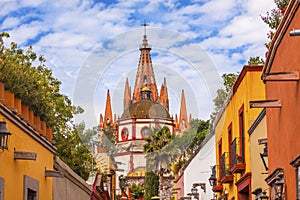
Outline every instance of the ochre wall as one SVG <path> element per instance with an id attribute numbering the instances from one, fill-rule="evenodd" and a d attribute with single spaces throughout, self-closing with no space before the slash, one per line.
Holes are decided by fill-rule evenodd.
<path id="1" fill-rule="evenodd" d="M 4 199 L 10 200 L 16 199 L 21 200 L 23 199 L 24 183 L 24 174 L 39 181 L 39 200 L 52 200 L 52 177 L 45 178 L 45 169 L 53 170 L 53 153 L 45 148 L 39 143 L 17 126 L 6 118 L 7 128 L 12 134 L 9 139 L 8 150 L 0 151 L 0 177 L 3 177 L 5 180 L 4 195 Z M 30 160 L 14 160 L 14 148 L 18 151 L 34 152 L 37 153 L 37 157 L 36 161 Z M 0 113 L 0 118 L 1 120 L 5 117 Z"/>
<path id="2" fill-rule="evenodd" d="M 261 109 L 250 109 L 249 104 L 249 100 L 260 100 L 265 98 L 265 90 L 264 85 L 260 78 L 261 76 L 261 70 L 251 71 L 245 71 L 247 70 L 251 70 L 251 66 L 248 66 L 242 71 L 240 77 L 243 73 L 247 73 L 244 76 L 239 78 L 240 84 L 235 88 L 236 90 L 220 119 L 216 125 L 215 129 L 216 143 L 216 162 L 218 166 L 219 162 L 218 144 L 222 137 L 222 152 L 228 152 L 229 148 L 228 143 L 228 128 L 231 122 L 232 124 L 232 139 L 239 136 L 239 110 L 244 104 L 244 117 L 245 149 L 245 156 L 246 168 L 243 174 L 236 173 L 232 184 L 227 183 L 223 184 L 223 191 L 225 188 L 229 191 L 228 199 L 235 197 L 237 200 L 237 187 L 234 182 L 238 181 L 241 177 L 241 176 L 250 171 L 250 160 L 249 141 L 249 137 L 247 132 L 253 122 L 261 111 Z"/>
<path id="3" fill-rule="evenodd" d="M 263 139 L 267 138 L 266 116 L 265 115 L 262 119 L 251 134 L 250 137 L 250 152 L 251 164 L 250 168 L 251 174 L 251 183 L 252 191 L 258 188 L 261 188 L 266 191 L 268 196 L 268 186 L 266 182 L 265 183 L 265 178 L 269 175 L 265 174 L 262 174 L 263 172 L 266 173 L 266 170 L 263 164 L 263 161 L 261 160 L 260 153 L 263 153 L 264 147 L 264 145 L 259 145 L 258 142 L 259 139 Z M 255 195 L 252 195 L 252 200 L 255 200 Z"/>

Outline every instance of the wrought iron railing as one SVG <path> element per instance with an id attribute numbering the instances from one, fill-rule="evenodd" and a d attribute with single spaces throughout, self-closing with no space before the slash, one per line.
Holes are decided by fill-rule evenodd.
<path id="1" fill-rule="evenodd" d="M 235 166 L 238 163 L 244 163 L 244 159 L 242 153 L 240 151 L 240 139 L 237 137 L 232 141 L 231 146 L 231 161 L 230 166 L 231 168 Z"/>
<path id="2" fill-rule="evenodd" d="M 220 172 L 221 178 L 222 180 L 225 176 L 230 174 L 229 163 L 229 154 L 228 152 L 224 152 L 221 157 L 220 160 L 221 158 L 220 163 Z"/>

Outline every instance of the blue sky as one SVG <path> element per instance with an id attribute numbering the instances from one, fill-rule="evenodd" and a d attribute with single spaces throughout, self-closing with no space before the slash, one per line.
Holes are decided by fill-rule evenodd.
<path id="1" fill-rule="evenodd" d="M 11 37 L 6 42 L 15 41 L 23 48 L 32 45 L 35 52 L 44 55 L 47 60 L 47 67 L 53 70 L 54 76 L 62 81 L 62 92 L 68 95 L 76 105 L 81 105 L 87 112 L 79 120 L 88 120 L 87 124 L 96 124 L 99 116 L 104 110 L 106 90 L 110 89 L 112 98 L 113 112 L 120 116 L 122 112 L 122 99 L 125 78 L 129 77 L 130 86 L 134 87 L 135 75 L 139 57 L 138 45 L 142 43 L 143 28 L 141 24 L 146 20 L 149 25 L 147 29 L 148 40 L 152 47 L 152 60 L 158 86 L 163 82 L 163 77 L 166 77 L 169 90 L 171 109 L 171 115 L 178 113 L 181 90 L 185 90 L 188 107 L 188 112 L 197 118 L 208 119 L 210 113 L 213 109 L 212 101 L 216 89 L 221 86 L 220 74 L 240 71 L 243 65 L 247 63 L 249 57 L 259 56 L 263 57 L 266 50 L 264 44 L 267 40 L 268 27 L 260 18 L 260 14 L 264 15 L 269 10 L 275 7 L 273 0 L 190 0 L 136 0 L 104 1 L 82 0 L 40 0 L 1 0 L 0 5 L 0 29 L 9 33 Z"/>

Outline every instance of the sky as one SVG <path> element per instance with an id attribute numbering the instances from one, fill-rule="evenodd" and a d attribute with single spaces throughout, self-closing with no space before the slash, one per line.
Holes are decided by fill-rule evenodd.
<path id="1" fill-rule="evenodd" d="M 99 119 L 99 114 L 104 112 L 106 93 L 109 89 L 112 100 L 113 112 L 120 116 L 123 111 L 123 98 L 125 81 L 128 76 L 129 83 L 133 89 L 139 58 L 139 46 L 142 42 L 144 31 L 142 24 L 146 21 L 150 25 L 146 27 L 147 39 L 152 48 L 151 54 L 158 90 L 166 76 L 170 101 L 170 114 L 174 116 L 179 113 L 181 93 L 184 89 L 187 106 L 187 112 L 192 114 L 193 118 L 208 119 L 214 108 L 212 101 L 215 96 L 215 91 L 222 86 L 221 74 L 226 73 L 238 73 L 251 57 L 259 56 L 263 58 L 267 49 L 263 46 L 267 41 L 268 26 L 259 17 L 276 6 L 272 0 L 134 0 L 106 0 L 102 1 L 96 0 L 0 0 L 0 30 L 8 32 L 10 36 L 6 43 L 15 42 L 24 49 L 31 45 L 34 51 L 46 58 L 46 66 L 52 70 L 55 77 L 62 82 L 61 92 L 69 97 L 75 105 L 83 107 L 86 111 L 80 116 L 76 117 L 76 122 L 85 121 L 88 126 L 96 126 Z"/>

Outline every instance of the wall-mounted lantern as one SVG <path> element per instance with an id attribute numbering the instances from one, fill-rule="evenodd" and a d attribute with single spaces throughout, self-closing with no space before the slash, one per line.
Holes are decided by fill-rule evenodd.
<path id="1" fill-rule="evenodd" d="M 264 145 L 263 153 L 260 153 L 260 156 L 262 160 L 264 166 L 267 172 L 268 170 L 268 152 L 267 139 L 259 139 L 258 142 L 259 145 Z"/>
<path id="2" fill-rule="evenodd" d="M 269 198 L 266 194 L 266 192 L 261 189 L 263 188 L 258 188 L 256 189 L 251 193 L 255 195 L 255 200 L 268 200 Z"/>
<path id="3" fill-rule="evenodd" d="M 281 178 L 277 177 L 275 182 L 274 183 L 274 187 L 276 195 L 278 200 L 281 200 L 282 198 L 283 190 L 284 182 L 281 181 Z"/>
<path id="4" fill-rule="evenodd" d="M 8 150 L 8 142 L 9 136 L 12 134 L 7 130 L 6 123 L 5 121 L 0 121 L 0 149 L 4 150 L 4 149 Z"/>
<path id="5" fill-rule="evenodd" d="M 209 179 L 208 178 L 210 185 L 210 186 L 214 187 L 216 184 L 216 178 L 212 173 Z"/>

